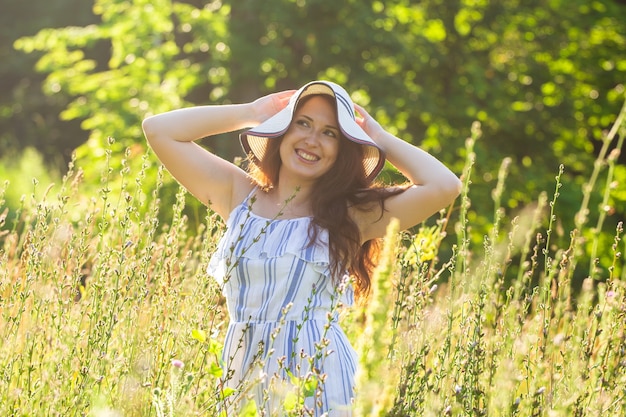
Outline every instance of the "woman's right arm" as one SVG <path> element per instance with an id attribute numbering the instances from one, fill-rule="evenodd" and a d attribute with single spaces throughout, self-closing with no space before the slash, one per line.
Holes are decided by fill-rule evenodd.
<path id="1" fill-rule="evenodd" d="M 210 204 L 212 209 L 225 219 L 231 211 L 245 196 L 251 188 L 251 183 L 246 173 L 235 165 L 211 153 L 194 142 L 200 138 L 233 131 L 256 125 L 270 117 L 285 106 L 290 95 L 288 91 L 263 97 L 251 103 L 227 105 L 201 106 L 175 110 L 146 118 L 142 124 L 145 135 L 151 147 L 169 172 L 192 194 L 205 204 Z"/>

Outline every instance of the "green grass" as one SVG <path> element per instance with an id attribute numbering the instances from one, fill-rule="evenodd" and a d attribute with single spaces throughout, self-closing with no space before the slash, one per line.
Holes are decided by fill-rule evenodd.
<path id="1" fill-rule="evenodd" d="M 500 202 L 510 161 L 504 161 L 492 196 L 494 209 L 492 229 L 478 245 L 471 242 L 470 201 L 471 187 L 474 158 L 472 147 L 481 134 L 477 125 L 468 143 L 463 193 L 454 211 L 443 210 L 437 222 L 423 227 L 413 235 L 390 228 L 367 308 L 356 308 L 343 316 L 344 327 L 362 358 L 356 416 L 622 416 L 626 414 L 626 283 L 622 254 L 626 248 L 621 223 L 613 232 L 612 265 L 604 265 L 604 275 L 596 263 L 585 264 L 583 247 L 604 225 L 602 216 L 595 225 L 587 226 L 588 198 L 584 200 L 568 245 L 560 248 L 553 239 L 561 174 L 557 174 L 555 186 L 508 223 Z M 223 227 L 217 217 L 209 213 L 204 223 L 192 231 L 183 212 L 186 194 L 179 191 L 170 221 L 159 225 L 159 192 L 165 172 L 149 172 L 139 171 L 104 172 L 98 195 L 83 194 L 80 170 L 73 167 L 59 185 L 41 194 L 37 184 L 18 209 L 5 209 L 6 184 L 0 193 L 0 416 L 215 416 L 222 398 L 232 394 L 219 389 L 219 358 L 227 317 L 219 287 L 204 271 Z M 598 176 L 605 175 L 609 185 L 614 156 L 602 155 L 585 193 L 605 196 L 608 190 L 596 190 Z M 147 175 L 158 175 L 157 188 L 147 195 L 138 186 Z M 284 405 L 290 415 L 300 415 L 297 398 L 289 397 Z M 588 277 L 580 288 L 573 287 L 572 278 L 583 269 Z M 253 404 L 242 414 L 255 415 Z"/>

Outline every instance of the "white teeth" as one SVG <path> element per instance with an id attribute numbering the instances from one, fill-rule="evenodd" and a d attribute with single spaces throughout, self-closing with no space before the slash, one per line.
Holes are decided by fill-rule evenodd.
<path id="1" fill-rule="evenodd" d="M 319 160 L 319 157 L 316 156 L 299 150 L 297 152 L 300 157 L 306 160 L 311 161 L 315 161 Z"/>

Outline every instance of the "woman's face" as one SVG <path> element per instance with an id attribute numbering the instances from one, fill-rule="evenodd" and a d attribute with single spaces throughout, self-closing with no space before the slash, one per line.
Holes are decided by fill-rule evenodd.
<path id="1" fill-rule="evenodd" d="M 280 145 L 281 169 L 281 174 L 289 174 L 291 178 L 298 177 L 303 180 L 315 180 L 330 170 L 337 158 L 341 136 L 334 109 L 326 99 L 320 96 L 313 96 L 297 109 L 290 126 Z"/>

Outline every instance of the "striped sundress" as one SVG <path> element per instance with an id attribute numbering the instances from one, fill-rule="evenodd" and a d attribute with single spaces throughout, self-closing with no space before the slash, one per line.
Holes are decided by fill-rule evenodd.
<path id="1" fill-rule="evenodd" d="M 298 409 L 298 415 L 325 416 L 351 416 L 350 410 L 354 395 L 354 379 L 358 361 L 357 355 L 337 321 L 340 307 L 353 304 L 353 292 L 345 277 L 338 286 L 330 275 L 327 231 L 321 230 L 316 244 L 309 244 L 308 233 L 311 217 L 269 220 L 252 213 L 252 200 L 249 195 L 229 216 L 226 231 L 210 261 L 208 272 L 220 283 L 226 299 L 230 320 L 225 340 L 222 358 L 224 370 L 222 385 L 236 390 L 225 401 L 226 410 L 238 410 L 255 404 L 260 415 L 281 416 Z"/>

